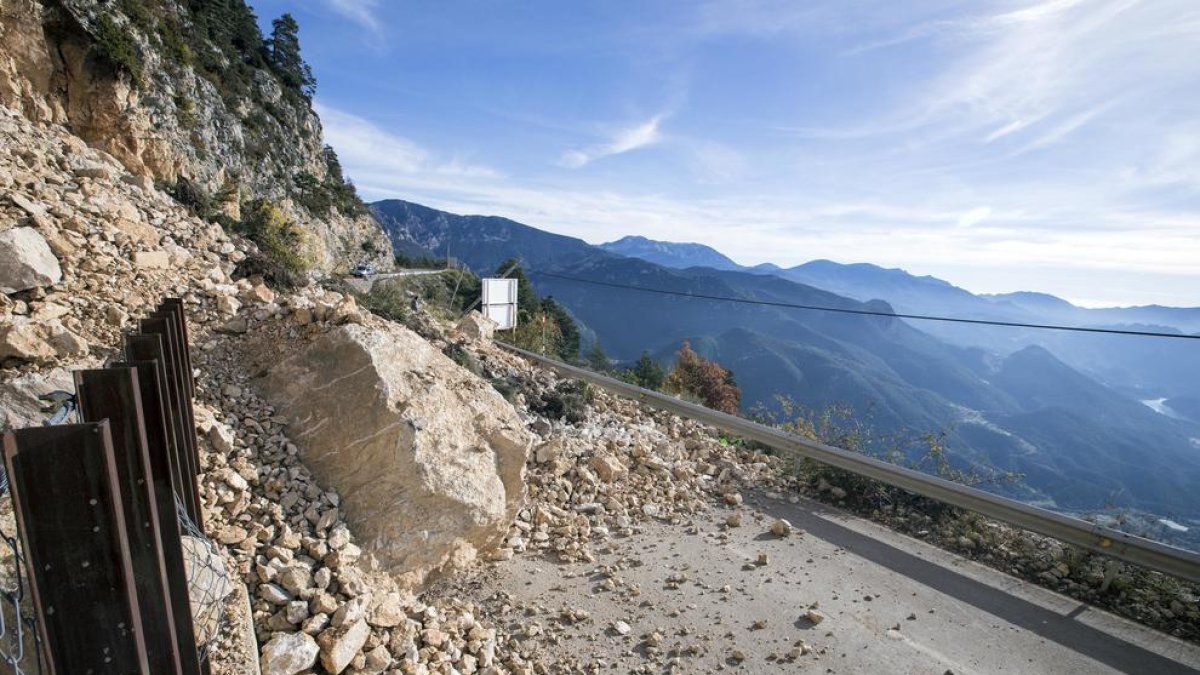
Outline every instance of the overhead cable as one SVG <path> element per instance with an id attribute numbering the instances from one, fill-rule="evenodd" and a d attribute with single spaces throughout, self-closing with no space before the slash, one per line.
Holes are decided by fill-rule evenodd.
<path id="1" fill-rule="evenodd" d="M 1200 339 L 1200 334 L 1192 334 L 1047 324 L 1039 324 L 982 319 L 975 319 L 878 311 L 866 309 L 843 308 L 711 295 L 645 287 L 582 278 L 544 271 L 530 271 L 531 274 L 587 284 L 670 296 L 745 304 L 856 315 L 860 315 L 967 324 L 1025 328 L 1045 330 L 1181 339 Z"/>

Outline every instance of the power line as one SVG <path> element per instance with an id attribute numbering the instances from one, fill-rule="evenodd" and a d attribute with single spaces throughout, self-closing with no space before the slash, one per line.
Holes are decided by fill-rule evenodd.
<path id="1" fill-rule="evenodd" d="M 900 313 L 810 305 L 691 293 L 593 280 L 542 271 L 530 272 L 533 274 L 581 283 L 672 296 L 765 306 L 846 314 L 982 325 L 1026 328 L 1075 332 L 1186 339 L 1200 339 L 1200 334 L 1173 333 L 1044 324 L 1039 324 Z"/>

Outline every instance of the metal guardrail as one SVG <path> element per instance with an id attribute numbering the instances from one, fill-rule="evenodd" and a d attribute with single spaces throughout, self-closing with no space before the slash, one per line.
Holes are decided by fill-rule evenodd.
<path id="1" fill-rule="evenodd" d="M 861 454 L 841 449 L 633 385 L 506 344 L 497 342 L 502 348 L 548 367 L 561 375 L 589 382 L 616 394 L 719 428 L 742 437 L 760 442 L 782 452 L 810 459 L 1038 533 L 1104 555 L 1200 584 L 1200 554 L 1164 544 L 979 490 Z"/>

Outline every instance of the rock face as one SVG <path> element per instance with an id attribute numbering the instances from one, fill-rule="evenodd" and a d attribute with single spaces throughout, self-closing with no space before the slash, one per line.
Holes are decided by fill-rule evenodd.
<path id="1" fill-rule="evenodd" d="M 382 270 L 392 267 L 391 245 L 370 216 L 352 208 L 323 208 L 292 187 L 296 175 L 308 175 L 321 187 L 341 181 L 340 168 L 327 160 L 320 122 L 307 97 L 287 88 L 276 72 L 260 61 L 253 13 L 241 2 L 202 3 L 167 0 L 136 12 L 144 3 L 110 2 L 106 0 L 5 0 L 0 7 L 0 103 L 38 123 L 64 125 L 89 145 L 103 150 L 148 187 L 156 181 L 213 198 L 220 211 L 236 220 L 241 216 L 239 200 L 220 197 L 239 194 L 272 200 L 298 222 L 306 235 L 305 252 L 320 269 L 344 268 L 368 257 Z M 74 162 L 69 167 L 75 179 L 107 180 L 116 170 L 103 162 Z M 115 27 L 133 55 L 114 63 L 109 36 Z M 247 41 L 239 49 L 205 27 L 216 23 Z M 187 53 L 205 55 L 201 58 L 180 56 Z M 264 104 L 272 114 L 261 113 Z"/>
<path id="2" fill-rule="evenodd" d="M 421 583 L 429 572 L 473 558 L 477 552 L 494 546 L 502 538 L 522 498 L 524 466 L 532 440 L 514 409 L 486 383 L 449 360 L 418 335 L 398 326 L 371 328 L 348 324 L 326 334 L 303 351 L 275 367 L 263 383 L 268 398 L 286 414 L 290 434 L 302 447 L 305 462 L 322 482 L 342 493 L 347 520 L 366 549 L 411 583 Z"/>
<path id="3" fill-rule="evenodd" d="M 58 261 L 44 237 L 32 227 L 18 227 L 0 232 L 0 292 L 8 294 L 57 283 L 62 280 L 62 271 Z"/>

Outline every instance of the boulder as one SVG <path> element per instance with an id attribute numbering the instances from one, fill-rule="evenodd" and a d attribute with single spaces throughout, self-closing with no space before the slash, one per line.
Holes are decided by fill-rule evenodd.
<path id="1" fill-rule="evenodd" d="M 491 340 L 498 325 L 496 321 L 484 316 L 476 310 L 473 310 L 462 318 L 458 324 L 457 328 L 462 334 L 471 339 Z"/>
<path id="2" fill-rule="evenodd" d="M 523 498 L 525 462 L 533 441 L 514 409 L 490 385 L 454 363 L 418 335 L 400 326 L 372 327 L 350 323 L 329 332 L 298 353 L 274 367 L 262 384 L 267 397 L 284 415 L 289 435 L 302 449 L 305 462 L 322 484 L 344 495 L 342 507 L 359 544 L 410 584 L 423 583 L 428 573 L 451 563 L 465 562 L 500 543 Z"/>
<path id="3" fill-rule="evenodd" d="M 304 633 L 285 633 L 277 635 L 263 647 L 261 662 L 262 675 L 294 675 L 310 669 L 316 662 L 320 649 L 312 637 Z"/>
<path id="4" fill-rule="evenodd" d="M 0 385 L 0 427 L 17 428 L 39 426 L 48 418 L 48 414 L 42 412 L 43 403 L 38 397 L 58 390 L 70 392 L 74 392 L 74 383 L 70 371 L 59 368 L 44 372 L 23 374 Z"/>
<path id="5" fill-rule="evenodd" d="M 32 227 L 17 227 L 0 232 L 0 292 L 10 294 L 34 288 L 58 283 L 62 278 L 62 271 L 58 260 L 44 237 Z"/>
<path id="6" fill-rule="evenodd" d="M 88 354 L 88 345 L 83 339 L 66 329 L 57 318 L 44 322 L 34 321 L 18 316 L 12 323 L 0 327 L 0 361 L 10 358 L 37 363 L 51 362 L 55 357 L 77 357 Z"/>
<path id="7" fill-rule="evenodd" d="M 337 675 L 346 669 L 350 662 L 361 650 L 370 634 L 370 628 L 365 620 L 361 620 L 345 626 L 325 630 L 318 638 L 321 662 L 325 669 L 330 673 Z"/>
<path id="8" fill-rule="evenodd" d="M 142 269 L 166 269 L 170 267 L 170 256 L 168 252 L 159 250 L 157 251 L 138 251 L 133 254 L 133 262 L 136 267 Z"/>
<path id="9" fill-rule="evenodd" d="M 6 326 L 0 326 L 0 361 L 9 358 L 13 358 L 24 361 L 43 362 L 52 360 L 56 356 L 56 351 L 49 341 L 49 335 L 44 325 L 19 317 L 14 322 Z"/>

